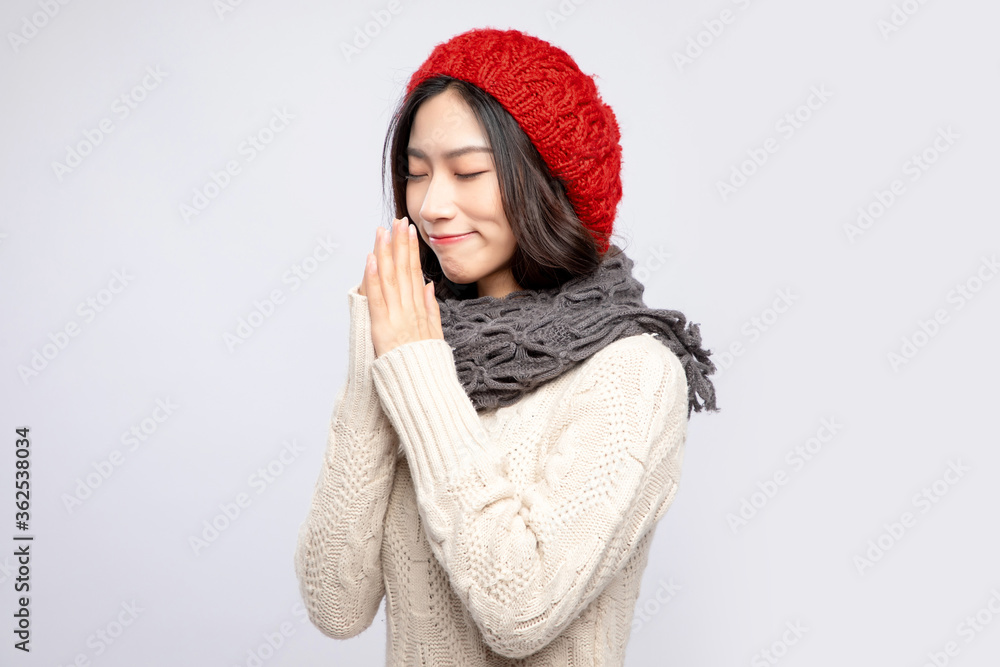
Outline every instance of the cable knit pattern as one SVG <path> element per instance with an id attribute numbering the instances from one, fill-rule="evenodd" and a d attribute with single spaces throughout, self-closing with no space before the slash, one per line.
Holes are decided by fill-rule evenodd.
<path id="1" fill-rule="evenodd" d="M 593 78 L 583 73 L 568 53 L 546 41 L 520 31 L 480 28 L 467 31 L 435 46 L 428 58 L 412 76 L 407 86 L 407 94 L 428 77 L 443 74 L 472 83 L 493 96 L 515 119 L 536 147 L 551 172 L 563 182 L 574 211 L 594 238 L 602 255 L 607 249 L 618 205 L 622 197 L 620 131 L 613 110 L 601 99 Z"/>
<path id="2" fill-rule="evenodd" d="M 354 287 L 349 293 L 350 331 L 350 351 L 346 384 L 337 396 L 321 471 L 315 486 L 307 520 L 301 525 L 295 555 L 295 568 L 309 619 L 324 633 L 333 638 L 352 638 L 371 624 L 384 594 L 380 554 L 386 508 L 393 481 L 398 449 L 398 438 L 382 409 L 373 384 L 371 367 L 376 355 L 371 339 L 367 300 Z"/>
<path id="3" fill-rule="evenodd" d="M 326 455 L 307 518 L 300 530 L 294 563 L 310 620 L 329 637 L 352 638 L 370 625 L 384 592 L 386 597 L 387 665 L 461 666 L 622 665 L 634 609 L 655 528 L 677 492 L 687 426 L 687 379 L 678 357 L 649 333 L 619 339 L 510 406 L 477 413 L 456 374 L 451 347 L 439 338 L 399 345 L 372 362 L 366 299 L 351 289 L 351 360 L 346 387 L 338 394 Z M 372 403 L 373 390 L 382 411 Z"/>
<path id="4" fill-rule="evenodd" d="M 453 348 L 457 374 L 475 408 L 479 411 L 512 405 L 526 393 L 582 362 L 617 339 L 652 332 L 679 357 L 687 375 L 689 404 L 687 412 L 703 410 L 696 395 L 704 396 L 707 409 L 717 411 L 714 387 L 707 376 L 716 371 L 710 352 L 701 348 L 700 325 L 689 322 L 681 311 L 648 308 L 643 301 L 644 285 L 633 276 L 633 261 L 614 244 L 595 271 L 550 289 L 515 290 L 502 298 L 487 296 L 470 299 L 446 299 L 438 301 L 444 337 Z"/>

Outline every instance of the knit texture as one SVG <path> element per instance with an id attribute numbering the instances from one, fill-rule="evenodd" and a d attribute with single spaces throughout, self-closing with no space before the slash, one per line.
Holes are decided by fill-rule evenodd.
<path id="1" fill-rule="evenodd" d="M 618 339 L 645 333 L 653 333 L 678 356 L 686 372 L 689 390 L 688 415 L 703 408 L 696 395 L 703 396 L 707 409 L 716 410 L 715 390 L 708 376 L 717 369 L 709 357 L 712 352 L 702 349 L 699 324 L 687 323 L 681 311 L 647 308 L 643 300 L 644 285 L 632 275 L 634 263 L 618 246 L 613 245 L 595 272 L 571 280 L 558 287 L 544 290 L 518 290 L 500 298 L 485 296 L 472 299 L 446 299 L 438 301 L 445 340 L 452 346 L 458 377 L 477 410 L 486 410 L 513 404 L 523 395 L 580 363 Z"/>
<path id="2" fill-rule="evenodd" d="M 427 59 L 412 75 L 407 87 L 407 96 L 425 79 L 443 74 L 474 84 L 491 95 L 511 114 L 533 143 L 552 174 L 562 181 L 575 212 L 594 239 L 601 254 L 607 251 L 618 205 L 622 197 L 620 131 L 613 110 L 601 99 L 593 78 L 583 73 L 569 54 L 546 41 L 519 31 L 482 28 L 467 31 L 436 46 Z"/>
<path id="3" fill-rule="evenodd" d="M 478 414 L 458 379 L 450 346 L 441 338 L 410 342 L 374 358 L 367 303 L 354 286 L 350 291 L 350 354 L 347 382 L 337 395 L 325 454 L 306 520 L 300 527 L 294 565 L 309 618 L 325 635 L 346 640 L 369 628 L 385 596 L 387 665 L 471 666 L 623 665 L 633 614 L 655 529 L 677 492 L 686 434 L 687 378 L 677 355 L 651 335 L 623 337 L 512 405 Z"/>

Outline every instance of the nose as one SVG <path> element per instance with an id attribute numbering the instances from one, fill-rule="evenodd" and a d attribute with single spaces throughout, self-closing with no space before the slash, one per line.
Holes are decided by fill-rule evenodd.
<path id="1" fill-rule="evenodd" d="M 440 176 L 430 176 L 420 210 L 420 215 L 423 220 L 430 222 L 451 219 L 456 214 L 453 189 L 447 178 Z"/>

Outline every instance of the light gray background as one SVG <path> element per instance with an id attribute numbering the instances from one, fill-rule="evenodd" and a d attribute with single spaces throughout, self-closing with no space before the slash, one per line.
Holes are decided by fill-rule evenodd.
<path id="1" fill-rule="evenodd" d="M 346 377 L 347 290 L 358 281 L 377 225 L 387 225 L 378 170 L 388 115 L 409 76 L 437 43 L 476 25 L 519 28 L 565 48 L 596 81 L 622 127 L 624 197 L 615 230 L 645 284 L 647 305 L 681 310 L 701 326 L 706 346 L 718 353 L 743 345 L 715 378 L 721 414 L 692 414 L 681 491 L 656 532 L 627 665 L 764 665 L 763 649 L 776 650 L 781 665 L 922 665 L 954 641 L 948 665 L 993 665 L 1000 652 L 1000 592 L 996 421 L 1000 283 L 982 259 L 997 258 L 999 5 L 987 1 L 796 1 L 463 3 L 426 0 L 354 3 L 246 0 L 222 14 L 211 0 L 164 3 L 72 1 L 47 18 L 39 1 L 11 0 L 0 11 L 0 280 L 2 428 L 0 432 L 0 663 L 65 666 L 82 654 L 96 665 L 250 665 L 269 634 L 292 629 L 262 665 L 372 665 L 384 662 L 385 616 L 352 641 L 332 641 L 303 621 L 291 556 L 321 462 L 334 396 Z M 12 650 L 14 427 L 30 425 L 32 446 L 32 653 Z M 186 223 L 179 209 L 232 159 L 242 168 L 204 211 Z M 275 289 L 284 299 L 245 342 L 230 350 L 224 338 Z M 189 541 L 242 492 L 252 502 L 197 555 Z M 114 129 L 61 181 L 53 166 L 107 117 Z M 904 188 L 884 214 L 851 240 L 844 229 L 897 178 Z M 771 137 L 779 148 L 727 199 L 716 188 Z M 785 482 L 739 531 L 727 517 L 777 474 Z M 239 145 L 268 126 L 276 108 L 295 116 L 251 162 Z M 68 510 L 64 500 L 118 449 L 121 464 L 82 502 Z M 824 418 L 840 426 L 810 461 L 798 470 L 785 455 L 820 434 Z M 141 84 L 148 68 L 165 73 L 125 119 L 112 103 Z M 18 371 L 74 322 L 80 328 L 35 376 Z M 133 602 L 142 611 L 100 655 L 95 640 Z M 342 50 L 373 18 L 372 11 L 392 18 L 349 60 Z M 901 352 L 904 337 L 922 344 L 916 355 L 894 369 L 888 355 Z M 682 68 L 674 60 L 701 32 L 702 53 Z M 907 162 L 926 151 L 935 161 L 914 181 Z M 890 549 L 868 567 L 857 564 L 879 537 Z M 790 138 L 775 124 L 797 109 L 804 121 Z M 144 422 L 151 434 L 133 450 L 121 436 Z M 951 461 L 968 470 L 938 484 L 934 504 L 917 495 L 943 481 Z M 325 261 L 308 262 L 322 238 L 339 245 Z M 303 262 L 315 271 L 298 286 L 283 277 Z M 906 512 L 915 518 L 897 539 L 884 532 Z M 947 319 L 929 337 L 918 332 L 939 309 Z M 786 625 L 799 623 L 801 637 L 783 652 Z M 715 37 L 707 26 L 724 11 L 733 20 Z M 154 422 L 158 400 L 177 405 L 163 423 Z M 935 156 L 934 138 L 950 127 L 953 142 Z M 262 486 L 253 475 L 270 464 L 281 473 Z M 86 299 L 105 299 L 102 311 L 87 319 Z M 275 465 L 286 440 L 302 450 Z M 957 284 L 979 290 L 959 307 Z M 962 624 L 979 613 L 981 631 Z M 898 30 L 885 32 L 896 6 Z M 113 272 L 131 277 L 122 290 Z"/>

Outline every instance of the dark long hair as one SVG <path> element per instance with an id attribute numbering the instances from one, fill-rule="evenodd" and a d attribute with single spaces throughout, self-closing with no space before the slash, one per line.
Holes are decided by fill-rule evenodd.
<path id="1" fill-rule="evenodd" d="M 494 159 L 503 209 L 517 244 L 509 266 L 513 276 L 522 289 L 545 289 L 560 286 L 570 279 L 593 272 L 603 259 L 591 234 L 583 225 L 572 208 L 563 183 L 552 174 L 530 139 L 510 114 L 493 96 L 471 83 L 445 75 L 439 75 L 425 80 L 401 100 L 391 120 L 383 148 L 382 178 L 384 187 L 391 183 L 394 217 L 410 216 L 406 204 L 407 147 L 415 114 L 423 102 L 449 89 L 455 90 L 469 106 L 483 128 Z M 434 281 L 437 298 L 477 298 L 475 284 L 463 290 L 445 277 L 435 254 L 419 235 L 421 265 L 426 279 Z"/>

